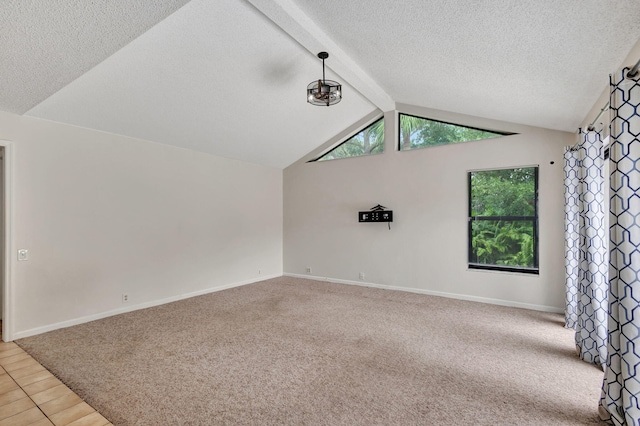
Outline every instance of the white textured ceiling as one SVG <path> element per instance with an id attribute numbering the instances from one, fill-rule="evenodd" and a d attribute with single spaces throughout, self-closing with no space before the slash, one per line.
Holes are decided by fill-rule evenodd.
<path id="1" fill-rule="evenodd" d="M 103 0 L 90 2 L 83 0 L 9 0 L 0 2 L 0 109 L 21 114 L 42 101 L 96 65 L 185 4 L 189 0 Z"/>
<path id="2" fill-rule="evenodd" d="M 329 108 L 306 104 L 306 85 L 322 75 L 321 61 L 303 48 L 247 2 L 235 0 L 193 0 L 179 10 L 27 113 L 32 116 L 135 137 L 279 168 L 284 168 L 376 108 L 346 84 L 343 102 Z M 338 78 L 328 71 L 327 78 Z"/>
<path id="3" fill-rule="evenodd" d="M 397 102 L 560 130 L 575 131 L 608 82 L 608 76 L 623 61 L 640 37 L 640 1 L 636 0 L 377 0 L 360 1 L 327 0 L 295 0 L 304 13 L 314 21 Z"/>
<path id="4" fill-rule="evenodd" d="M 19 0 L 0 2 L 0 110 L 141 138 L 282 169 L 376 109 L 390 110 L 396 102 L 573 132 L 593 105 L 612 72 L 640 38 L 640 2 L 636 0 L 446 0 L 366 0 L 357 1 L 329 0 L 102 0 Z M 329 50 L 328 76 L 344 83 L 344 101 L 329 108 L 315 107 L 305 103 L 304 88 L 321 74 L 321 64 L 314 54 L 321 50 Z"/>

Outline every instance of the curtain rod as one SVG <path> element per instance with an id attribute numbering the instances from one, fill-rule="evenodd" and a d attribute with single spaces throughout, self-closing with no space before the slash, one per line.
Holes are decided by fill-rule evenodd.
<path id="1" fill-rule="evenodd" d="M 608 110 L 610 106 L 610 102 L 606 102 L 608 103 L 600 110 L 600 112 L 592 122 L 587 126 L 587 131 L 591 131 L 595 130 L 595 124 L 606 110 Z M 626 78 L 635 78 L 639 74 L 640 68 L 640 60 L 627 72 Z"/>
<path id="2" fill-rule="evenodd" d="M 569 147 L 568 146 L 569 151 L 576 151 L 580 148 L 581 144 L 581 142 L 579 139 L 575 144 Z M 582 134 L 582 128 L 578 128 L 578 136 L 581 132 Z"/>
<path id="3" fill-rule="evenodd" d="M 638 74 L 640 67 L 640 60 L 638 60 L 638 62 L 631 68 L 627 74 L 627 77 L 630 78 L 634 78 L 639 75 Z"/>
<path id="4" fill-rule="evenodd" d="M 596 130 L 594 126 L 596 122 L 597 122 L 604 112 L 608 110 L 610 106 L 610 102 L 606 102 L 608 103 L 600 110 L 600 112 L 592 122 L 587 126 L 587 130 L 590 131 Z"/>

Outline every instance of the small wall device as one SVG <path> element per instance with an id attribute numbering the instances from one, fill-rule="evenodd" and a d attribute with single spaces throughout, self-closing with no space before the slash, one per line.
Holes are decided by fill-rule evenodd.
<path id="1" fill-rule="evenodd" d="M 393 210 L 386 210 L 386 207 L 382 206 L 379 204 L 368 211 L 359 211 L 359 222 L 393 222 Z"/>

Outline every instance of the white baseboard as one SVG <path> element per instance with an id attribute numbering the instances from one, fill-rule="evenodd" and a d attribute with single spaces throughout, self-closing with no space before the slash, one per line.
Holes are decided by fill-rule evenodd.
<path id="1" fill-rule="evenodd" d="M 464 300 L 503 306 L 521 308 L 545 312 L 556 313 L 564 313 L 563 309 L 551 306 L 531 304 L 513 301 L 452 293 L 405 287 L 394 286 L 372 283 L 361 281 L 347 280 L 298 274 L 284 273 L 285 276 L 309 279 L 319 281 L 323 281 L 341 284 L 353 285 L 414 293 Z"/>
<path id="2" fill-rule="evenodd" d="M 392 286 L 361 281 L 347 280 L 299 274 L 285 273 L 281 275 L 267 275 L 254 279 L 237 282 L 188 293 L 142 303 L 69 320 L 27 330 L 15 332 L 12 336 L 14 340 L 20 339 L 55 330 L 85 323 L 124 313 L 161 305 L 189 298 L 242 286 L 269 279 L 286 276 L 343 284 L 377 288 L 398 291 L 437 296 L 504 306 L 529 309 L 539 311 L 555 313 L 564 313 L 562 309 L 555 307 L 523 303 L 519 302 L 465 295 L 406 287 Z"/>
<path id="3" fill-rule="evenodd" d="M 242 286 L 269 279 L 280 277 L 283 275 L 278 274 L 276 275 L 265 275 L 257 278 L 214 287 L 198 291 L 174 296 L 142 303 L 99 313 L 52 324 L 23 331 L 16 332 L 12 335 L 14 340 L 28 337 L 43 333 L 84 323 L 120 314 L 147 308 L 161 305 L 206 294 L 212 293 L 228 289 Z"/>

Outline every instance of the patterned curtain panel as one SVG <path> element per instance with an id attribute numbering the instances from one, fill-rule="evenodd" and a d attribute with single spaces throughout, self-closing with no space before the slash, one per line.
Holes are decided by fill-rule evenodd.
<path id="1" fill-rule="evenodd" d="M 565 239 L 566 289 L 566 318 L 567 326 L 576 330 L 575 338 L 578 355 L 587 362 L 602 366 L 606 362 L 607 354 L 608 262 L 605 223 L 603 162 L 602 141 L 599 132 L 581 133 L 581 141 L 576 151 L 565 150 L 565 225 L 566 235 Z"/>
<path id="2" fill-rule="evenodd" d="M 628 69 L 624 69 L 611 76 L 610 179 L 611 194 L 610 203 L 610 262 L 608 359 L 606 365 L 600 407 L 600 416 L 616 425 L 640 425 L 640 383 L 636 373 L 640 366 L 640 279 L 639 275 L 640 269 L 640 78 L 627 78 Z"/>
<path id="3" fill-rule="evenodd" d="M 578 285 L 579 263 L 579 203 L 578 201 L 580 184 L 579 183 L 578 152 L 570 147 L 566 147 L 564 157 L 565 191 L 565 259 L 566 281 L 565 320 L 566 327 L 576 330 L 578 321 Z"/>

